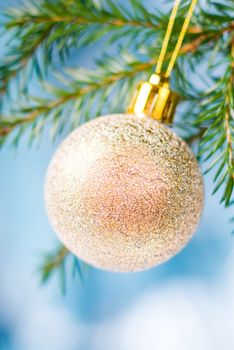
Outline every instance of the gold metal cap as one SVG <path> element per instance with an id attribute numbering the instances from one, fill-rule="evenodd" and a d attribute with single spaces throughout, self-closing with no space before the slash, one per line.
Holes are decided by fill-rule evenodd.
<path id="1" fill-rule="evenodd" d="M 164 77 L 157 74 L 152 74 L 148 82 L 143 82 L 139 84 L 138 88 L 134 97 L 128 109 L 128 113 L 133 113 L 139 116 L 143 116 L 147 115 L 163 123 L 171 123 L 174 115 L 175 109 L 179 99 L 178 95 L 171 91 L 168 79 Z"/>

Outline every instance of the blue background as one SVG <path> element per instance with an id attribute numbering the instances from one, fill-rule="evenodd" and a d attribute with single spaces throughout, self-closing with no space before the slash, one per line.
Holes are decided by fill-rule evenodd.
<path id="1" fill-rule="evenodd" d="M 165 264 L 145 272 L 129 274 L 110 273 L 91 268 L 85 273 L 83 285 L 78 278 L 67 278 L 67 295 L 62 297 L 56 275 L 47 286 L 40 286 L 40 279 L 37 269 L 41 262 L 43 253 L 54 249 L 57 240 L 49 224 L 44 208 L 43 189 L 46 170 L 51 157 L 61 139 L 52 144 L 47 129 L 39 148 L 27 148 L 27 134 L 23 138 L 16 153 L 9 147 L 4 147 L 0 154 L 0 344 L 0 350 L 144 350 L 191 350 L 196 349 L 203 350 L 234 349 L 234 336 L 232 327 L 234 320 L 234 284 L 233 239 L 230 234 L 232 227 L 228 222 L 232 211 L 223 209 L 218 203 L 219 195 L 212 197 L 212 174 L 205 177 L 206 200 L 203 216 L 198 230 L 191 242 L 182 252 Z M 80 51 L 79 64 L 92 65 L 92 59 L 101 44 L 96 44 L 92 49 L 88 48 Z M 68 276 L 71 267 L 68 263 Z M 10 1 L 11 5 L 17 1 Z"/>

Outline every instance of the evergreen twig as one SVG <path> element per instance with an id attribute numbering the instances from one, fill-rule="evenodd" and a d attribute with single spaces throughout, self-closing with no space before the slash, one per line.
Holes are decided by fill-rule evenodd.
<path id="1" fill-rule="evenodd" d="M 71 254 L 63 245 L 59 245 L 54 251 L 49 253 L 45 254 L 42 265 L 40 266 L 39 270 L 41 275 L 41 279 L 42 283 L 48 282 L 57 270 L 58 274 L 59 273 L 61 289 L 64 294 L 66 291 L 66 271 L 65 273 L 66 262 L 71 255 Z M 73 260 L 73 277 L 75 277 L 76 273 L 77 272 L 81 281 L 83 281 L 83 269 L 80 264 L 77 258 L 74 255 Z"/>

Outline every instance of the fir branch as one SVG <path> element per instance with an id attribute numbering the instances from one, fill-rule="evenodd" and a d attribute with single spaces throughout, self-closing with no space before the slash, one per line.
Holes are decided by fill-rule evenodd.
<path id="1" fill-rule="evenodd" d="M 52 95 L 50 100 L 46 99 L 35 99 L 39 102 L 31 106 L 26 106 L 12 112 L 16 117 L 6 116 L 8 117 L 0 117 L 0 140 L 4 141 L 7 135 L 16 128 L 23 126 L 25 131 L 25 126 L 34 125 L 39 118 L 45 119 L 46 124 L 56 119 L 56 122 L 59 122 L 59 118 L 63 116 L 64 108 L 69 104 L 71 109 L 76 108 L 77 122 L 79 119 L 78 114 L 86 115 L 86 119 L 97 116 L 100 110 L 99 104 L 96 110 L 90 113 L 90 109 L 85 110 L 83 104 L 79 105 L 80 101 L 86 99 L 87 105 L 92 105 L 95 101 L 99 103 L 102 101 L 101 107 L 105 107 L 104 101 L 108 98 L 112 91 L 118 95 L 115 100 L 115 104 L 121 106 L 123 110 L 128 100 L 129 96 L 131 97 L 131 89 L 135 86 L 134 82 L 136 77 L 141 73 L 147 74 L 151 68 L 155 65 L 155 61 L 151 61 L 144 63 L 136 61 L 134 57 L 129 55 L 125 58 L 125 53 L 121 52 L 121 59 L 112 59 L 110 65 L 110 57 L 107 57 L 103 60 L 99 62 L 99 70 L 94 71 L 86 69 L 73 69 L 67 70 L 66 77 L 57 76 L 63 84 L 63 89 L 46 83 L 45 89 Z M 129 88 L 129 95 L 122 96 L 123 92 Z M 117 106 L 112 105 L 112 113 Z M 116 64 L 122 69 L 115 69 Z M 109 71 L 105 65 L 109 64 Z M 124 91 L 123 90 L 123 84 L 126 84 Z M 68 123 L 67 116 L 65 121 Z"/>
<path id="2" fill-rule="evenodd" d="M 207 129 L 203 127 L 203 128 L 198 129 L 198 131 L 197 132 L 193 134 L 193 132 L 191 135 L 186 137 L 186 135 L 183 139 L 190 145 L 191 145 L 195 142 L 199 142 L 203 136 Z"/>
<path id="3" fill-rule="evenodd" d="M 73 23 L 83 25 L 101 24 L 105 26 L 121 27 L 126 26 L 141 27 L 145 28 L 158 29 L 158 25 L 152 21 L 153 17 L 145 10 L 145 14 L 147 14 L 147 18 L 142 16 L 134 18 L 131 14 L 128 18 L 123 10 L 121 15 L 115 10 L 118 10 L 118 6 L 114 8 L 114 3 L 109 1 L 110 9 L 99 8 L 95 7 L 95 3 L 90 4 L 79 2 L 76 3 L 76 8 L 72 8 L 69 4 L 68 8 L 65 2 L 61 0 L 60 4 L 56 4 L 56 9 L 50 5 L 50 11 L 48 11 L 48 2 L 41 2 L 40 8 L 36 7 L 37 13 L 33 10 L 30 14 L 30 7 L 24 7 L 19 18 L 14 17 L 7 23 L 6 28 L 10 28 L 28 25 L 32 23 L 36 24 L 53 23 Z M 135 6 L 139 6 L 139 3 L 135 2 Z M 60 5 L 60 10 L 58 13 L 58 5 Z"/>
<path id="4" fill-rule="evenodd" d="M 59 273 L 60 279 L 61 290 L 64 294 L 66 291 L 66 276 L 65 269 L 67 260 L 72 257 L 73 261 L 73 272 L 72 274 L 74 278 L 78 272 L 79 279 L 83 282 L 84 278 L 83 273 L 83 269 L 80 264 L 77 258 L 70 253 L 63 245 L 59 245 L 53 252 L 48 253 L 44 255 L 43 262 L 39 269 L 39 272 L 41 276 L 41 282 L 44 283 L 48 282 L 52 277 L 56 271 Z"/>
<path id="5" fill-rule="evenodd" d="M 109 0 L 98 5 L 91 1 L 82 2 L 79 0 L 70 2 L 59 0 L 53 3 L 44 0 L 37 3 L 32 2 L 18 9 L 12 9 L 7 12 L 4 27 L 4 31 L 10 30 L 11 35 L 9 47 L 0 66 L 0 93 L 5 93 L 8 89 L 10 82 L 28 67 L 28 80 L 35 71 L 39 78 L 45 76 L 50 67 L 54 65 L 59 58 L 63 63 L 68 57 L 70 48 L 83 46 L 94 42 L 106 35 L 109 43 L 119 41 L 123 37 L 128 41 L 127 46 L 140 47 L 147 44 L 150 48 L 158 37 L 160 43 L 164 33 L 168 18 L 160 13 L 156 14 L 146 10 L 137 0 L 132 0 L 130 10 Z M 212 30 L 209 30 L 210 22 L 204 29 L 199 25 L 194 25 L 189 31 L 188 41 L 193 41 L 183 47 L 181 53 L 193 52 L 203 43 L 213 41 L 225 33 L 234 29 L 234 23 L 229 22 L 220 28 L 212 26 Z M 25 89 L 28 82 L 25 77 Z"/>
<path id="6" fill-rule="evenodd" d="M 81 86 L 79 86 L 79 81 L 77 81 L 76 91 L 66 92 L 64 89 L 64 95 L 55 100 L 32 107 L 23 108 L 20 110 L 13 111 L 15 115 L 19 115 L 19 117 L 13 118 L 9 116 L 5 117 L 4 116 L 0 117 L 0 143 L 4 141 L 7 135 L 16 127 L 23 124 L 29 124 L 35 121 L 39 117 L 43 115 L 46 117 L 51 111 L 56 109 L 56 108 L 64 105 L 71 100 L 77 99 L 81 96 L 85 96 L 90 93 L 102 90 L 119 80 L 128 79 L 144 71 L 146 73 L 150 71 L 156 63 L 156 59 L 152 59 L 147 62 L 138 61 L 135 57 L 128 65 L 128 62 L 120 62 L 121 68 L 122 66 L 124 70 L 115 72 L 108 71 L 108 66 L 111 66 L 112 62 L 110 57 L 99 60 L 99 64 L 105 59 L 106 64 L 99 73 L 98 82 L 95 83 L 88 78 L 87 86 L 83 87 L 83 81 Z M 188 44 L 183 45 L 180 51 L 180 55 L 183 56 L 187 54 L 192 53 L 205 42 L 213 42 L 223 35 L 224 32 L 228 32 L 234 30 L 234 24 L 229 25 L 229 26 L 217 31 L 211 35 L 202 33 L 200 32 L 198 37 L 193 40 Z M 82 69 L 82 75 L 95 76 L 95 73 L 88 70 Z M 120 52 L 119 55 L 124 56 L 125 53 Z M 170 57 L 170 51 L 166 58 Z M 104 75 L 108 72 L 108 76 Z M 68 80 L 66 84 L 69 84 Z M 129 91 L 131 90 L 129 86 Z"/>
<path id="7" fill-rule="evenodd" d="M 201 45 L 205 43 L 214 43 L 215 41 L 220 39 L 225 33 L 232 32 L 234 31 L 234 22 L 230 23 L 226 26 L 227 27 L 217 29 L 214 31 L 208 31 L 208 33 L 205 29 L 204 31 L 199 30 L 198 35 L 195 39 L 188 43 L 184 45 L 181 49 L 180 54 L 192 53 L 196 52 L 196 51 L 200 46 Z"/>
<path id="8" fill-rule="evenodd" d="M 6 93 L 8 86 L 12 79 L 14 79 L 22 70 L 26 68 L 30 61 L 33 59 L 33 63 L 40 76 L 40 71 L 38 59 L 37 54 L 39 48 L 41 47 L 48 37 L 53 27 L 51 24 L 47 24 L 44 29 L 43 32 L 39 31 L 35 34 L 33 32 L 34 39 L 32 42 L 29 37 L 23 37 L 22 42 L 20 46 L 17 50 L 19 52 L 15 52 L 15 48 L 12 48 L 8 53 L 8 58 L 6 62 L 0 65 L 0 94 Z M 29 41 L 30 45 L 25 44 L 25 40 Z"/>
<path id="9" fill-rule="evenodd" d="M 111 1 L 106 2 L 100 6 L 91 1 L 73 1 L 69 3 L 63 0 L 58 0 L 53 3 L 44 0 L 39 3 L 29 3 L 21 8 L 9 10 L 6 14 L 6 20 L 3 28 L 5 32 L 10 31 L 11 34 L 7 52 L 4 56 L 3 62 L 0 66 L 0 82 L 1 80 L 0 92 L 5 93 L 11 80 L 15 78 L 20 72 L 26 68 L 28 64 L 32 63 L 31 73 L 36 72 L 40 78 L 47 73 L 45 70 L 55 63 L 55 55 L 63 62 L 68 56 L 70 48 L 75 47 L 77 48 L 92 43 L 105 36 L 108 36 L 108 42 L 119 40 L 122 36 L 131 38 L 135 37 L 135 40 L 130 40 L 129 43 L 137 41 L 140 36 L 145 42 L 144 35 L 156 37 L 160 21 L 160 17 L 152 14 L 141 6 L 137 1 L 133 0 L 131 12 Z M 40 48 L 43 49 L 43 55 L 40 55 Z"/>
<path id="10" fill-rule="evenodd" d="M 42 274 L 42 281 L 43 283 L 47 281 L 50 276 L 51 272 L 53 272 L 55 269 L 60 267 L 64 262 L 67 257 L 68 251 L 64 246 L 59 246 L 55 251 L 54 253 L 46 254 L 44 258 L 43 264 L 40 268 L 40 270 Z"/>
<path id="11" fill-rule="evenodd" d="M 230 55 L 227 68 L 224 75 L 207 94 L 202 106 L 202 110 L 195 123 L 201 125 L 206 125 L 207 129 L 202 138 L 200 146 L 200 155 L 205 161 L 212 160 L 207 168 L 205 173 L 209 172 L 212 168 L 216 169 L 214 180 L 216 184 L 213 193 L 216 193 L 224 184 L 224 191 L 221 200 L 227 206 L 231 204 L 234 185 L 234 153 L 233 149 L 234 141 L 234 102 L 234 72 L 233 65 L 234 59 L 232 55 Z"/>

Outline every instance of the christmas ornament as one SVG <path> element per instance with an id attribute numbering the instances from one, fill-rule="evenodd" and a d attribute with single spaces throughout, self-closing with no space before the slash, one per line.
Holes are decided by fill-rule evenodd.
<path id="1" fill-rule="evenodd" d="M 58 150 L 52 161 L 48 171 L 46 185 L 46 199 L 49 217 L 55 230 L 64 244 L 76 255 L 90 264 L 106 269 L 116 271 L 131 271 L 147 268 L 164 261 L 176 253 L 187 243 L 195 229 L 201 212 L 203 197 L 202 180 L 196 160 L 185 143 L 169 130 L 166 126 L 148 118 L 137 119 L 135 115 L 124 114 L 101 117 L 78 128 L 65 140 Z"/>
<path id="2" fill-rule="evenodd" d="M 80 258 L 94 266 L 114 271 L 132 271 L 145 269 L 165 261 L 177 253 L 190 239 L 195 230 L 200 217 L 203 203 L 203 184 L 201 174 L 196 160 L 188 146 L 163 123 L 171 123 L 178 98 L 170 89 L 168 77 L 173 66 L 170 61 L 166 75 L 161 75 L 161 68 L 165 51 L 159 58 L 157 69 L 148 82 L 141 83 L 127 114 L 108 115 L 89 122 L 72 132 L 58 149 L 49 167 L 46 180 L 45 195 L 48 214 L 53 227 L 64 245 Z M 174 7 L 171 18 L 173 21 L 176 12 Z M 167 46 L 164 41 L 163 50 Z"/>

